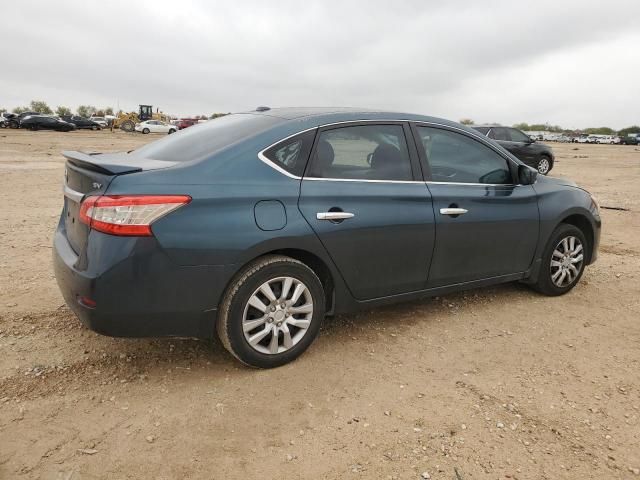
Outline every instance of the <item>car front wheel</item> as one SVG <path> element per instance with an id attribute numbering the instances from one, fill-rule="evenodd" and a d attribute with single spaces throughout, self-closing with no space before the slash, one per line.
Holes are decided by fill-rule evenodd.
<path id="1" fill-rule="evenodd" d="M 244 364 L 257 368 L 271 368 L 283 365 L 295 359 L 306 350 L 316 337 L 325 313 L 324 292 L 322 284 L 314 271 L 301 262 L 289 257 L 277 255 L 270 255 L 258 259 L 247 266 L 236 275 L 223 298 L 216 327 L 220 339 L 227 350 Z"/>
<path id="2" fill-rule="evenodd" d="M 176 130 L 174 129 L 169 129 L 168 134 L 171 134 L 176 132 Z"/>
<path id="3" fill-rule="evenodd" d="M 539 161 L 537 167 L 538 172 L 543 175 L 547 175 L 551 168 L 551 162 L 549 158 L 545 156 L 542 156 Z"/>
<path id="4" fill-rule="evenodd" d="M 581 230 L 574 225 L 566 224 L 560 224 L 553 233 L 545 249 L 542 259 L 542 264 L 538 280 L 534 288 L 545 295 L 554 296 L 561 295 L 568 292 L 578 283 L 584 271 L 589 247 L 585 236 Z"/>
<path id="5" fill-rule="evenodd" d="M 143 134 L 149 134 L 150 132 L 151 131 L 147 128 L 144 128 L 142 131 Z"/>

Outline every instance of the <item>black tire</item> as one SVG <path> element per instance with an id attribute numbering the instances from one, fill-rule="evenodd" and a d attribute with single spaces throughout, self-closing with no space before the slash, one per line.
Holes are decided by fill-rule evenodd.
<path id="1" fill-rule="evenodd" d="M 99 130 L 99 127 L 94 125 L 94 126 L 91 127 L 91 130 L 95 131 Z"/>
<path id="2" fill-rule="evenodd" d="M 216 326 L 218 335 L 224 347 L 236 358 L 245 365 L 256 368 L 274 368 L 293 361 L 307 349 L 317 335 L 325 313 L 325 298 L 322 284 L 314 271 L 300 261 L 282 255 L 268 255 L 255 260 L 241 270 L 230 283 L 221 303 Z M 287 350 L 273 354 L 259 352 L 248 343 L 243 330 L 243 320 L 246 305 L 259 287 L 270 280 L 285 276 L 294 278 L 306 286 L 313 302 L 313 312 L 306 332 L 299 341 Z"/>
<path id="3" fill-rule="evenodd" d="M 174 129 L 170 129 L 168 132 L 168 134 L 171 134 L 176 132 L 176 130 Z"/>
<path id="4" fill-rule="evenodd" d="M 151 131 L 147 128 L 144 128 L 142 131 L 143 134 L 149 134 L 150 132 Z"/>
<path id="5" fill-rule="evenodd" d="M 575 287 L 583 275 L 589 253 L 591 248 L 584 234 L 580 229 L 573 225 L 563 223 L 558 226 L 551 236 L 544 251 L 542 258 L 542 263 L 537 282 L 531 286 L 542 294 L 550 296 L 557 296 L 565 294 Z M 579 271 L 575 278 L 567 285 L 562 287 L 555 284 L 552 278 L 553 273 L 551 263 L 553 253 L 564 238 L 575 237 L 580 241 L 583 247 L 582 251 L 583 259 L 579 266 Z"/>

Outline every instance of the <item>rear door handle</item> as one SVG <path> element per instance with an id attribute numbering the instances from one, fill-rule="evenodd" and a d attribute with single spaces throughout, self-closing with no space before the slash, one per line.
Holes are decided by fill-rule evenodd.
<path id="1" fill-rule="evenodd" d="M 448 207 L 450 208 L 441 208 L 440 210 L 440 214 L 445 215 L 460 215 L 464 214 L 468 212 L 468 210 L 463 208 L 454 208 Z"/>
<path id="2" fill-rule="evenodd" d="M 349 219 L 355 216 L 353 213 L 337 211 L 333 212 L 318 212 L 315 217 L 319 220 L 325 220 L 332 221 Z"/>

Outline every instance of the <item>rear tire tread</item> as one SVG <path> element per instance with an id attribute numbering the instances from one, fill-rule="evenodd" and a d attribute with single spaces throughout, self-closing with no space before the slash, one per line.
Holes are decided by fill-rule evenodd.
<path id="1" fill-rule="evenodd" d="M 216 323 L 216 328 L 218 336 L 224 348 L 240 362 L 244 365 L 254 368 L 266 368 L 250 364 L 243 360 L 233 348 L 230 338 L 229 329 L 229 316 L 231 308 L 231 304 L 238 292 L 250 278 L 265 268 L 275 264 L 288 263 L 305 269 L 322 285 L 320 280 L 312 269 L 305 264 L 293 258 L 282 255 L 268 255 L 257 259 L 250 263 L 236 274 L 226 292 L 220 305 L 219 314 Z"/>

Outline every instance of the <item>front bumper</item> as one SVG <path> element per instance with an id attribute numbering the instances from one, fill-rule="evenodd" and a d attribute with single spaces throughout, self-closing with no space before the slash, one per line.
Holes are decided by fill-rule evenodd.
<path id="1" fill-rule="evenodd" d="M 105 335 L 120 337 L 144 337 L 167 336 L 192 337 L 208 339 L 214 336 L 217 307 L 227 282 L 226 268 L 222 266 L 192 266 L 188 267 L 176 265 L 165 253 L 154 237 L 118 237 L 94 231 L 90 231 L 85 254 L 77 255 L 68 242 L 63 222 L 60 223 L 54 237 L 53 256 L 54 271 L 59 288 L 68 306 L 89 329 Z M 84 297 L 93 300 L 96 305 L 92 308 L 79 300 Z"/>

